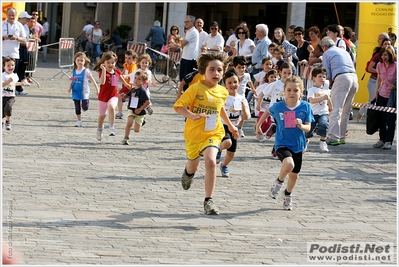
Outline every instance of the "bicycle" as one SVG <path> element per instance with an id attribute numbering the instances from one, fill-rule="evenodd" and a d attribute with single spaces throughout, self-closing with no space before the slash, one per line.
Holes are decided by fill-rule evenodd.
<path id="1" fill-rule="evenodd" d="M 153 65 L 152 72 L 154 77 L 157 82 L 161 83 L 165 83 L 169 81 L 169 79 L 173 79 L 171 80 L 177 83 L 180 69 L 180 64 L 171 59 L 167 59 L 167 58 L 163 56 L 158 54 L 156 61 Z M 169 61 L 169 70 L 167 65 L 168 64 Z"/>
<path id="2" fill-rule="evenodd" d="M 83 48 L 82 47 L 82 41 L 80 39 L 76 39 L 78 40 L 75 40 L 75 53 L 78 52 L 85 52 Z"/>

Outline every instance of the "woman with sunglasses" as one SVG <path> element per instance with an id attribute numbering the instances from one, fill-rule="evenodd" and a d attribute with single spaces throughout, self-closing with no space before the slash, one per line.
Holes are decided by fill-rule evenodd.
<path id="1" fill-rule="evenodd" d="M 254 51 L 255 46 L 254 41 L 249 38 L 249 31 L 248 27 L 244 26 L 238 26 L 235 30 L 235 34 L 238 40 L 237 40 L 233 49 L 233 53 L 232 58 L 236 56 L 244 56 L 248 63 L 250 63 L 253 51 Z"/>
<path id="2" fill-rule="evenodd" d="M 182 37 L 179 34 L 179 27 L 176 25 L 172 25 L 172 26 L 170 29 L 170 33 L 167 39 L 167 44 L 169 47 L 170 52 L 179 52 L 180 50 Z"/>
<path id="3" fill-rule="evenodd" d="M 297 48 L 296 54 L 298 59 L 298 62 L 305 60 L 307 61 L 309 58 L 310 52 L 314 50 L 310 43 L 304 39 L 304 29 L 301 27 L 296 27 L 294 30 L 295 39 L 296 39 L 298 43 Z M 296 62 L 293 63 L 296 65 Z"/>

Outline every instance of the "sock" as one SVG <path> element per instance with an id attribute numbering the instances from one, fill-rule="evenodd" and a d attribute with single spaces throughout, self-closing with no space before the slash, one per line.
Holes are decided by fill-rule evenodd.
<path id="1" fill-rule="evenodd" d="M 195 173 L 189 174 L 186 169 L 184 170 L 186 175 L 189 176 L 194 176 Z"/>
<path id="2" fill-rule="evenodd" d="M 285 182 L 283 181 L 281 181 L 278 176 L 277 181 L 282 184 L 283 183 Z"/>
<path id="3" fill-rule="evenodd" d="M 98 127 L 99 132 L 100 131 L 103 131 L 103 128 L 101 127 L 102 128 Z"/>
<path id="4" fill-rule="evenodd" d="M 243 128 L 242 127 L 237 126 L 238 131 L 239 130 Z"/>
<path id="5" fill-rule="evenodd" d="M 284 192 L 285 196 L 290 196 L 291 194 L 291 192 L 288 192 L 286 188 Z"/>
<path id="6" fill-rule="evenodd" d="M 212 199 L 212 197 L 206 197 L 204 201 L 206 202 L 207 201 L 210 199 Z"/>
<path id="7" fill-rule="evenodd" d="M 109 129 L 114 129 L 114 124 L 109 124 Z"/>

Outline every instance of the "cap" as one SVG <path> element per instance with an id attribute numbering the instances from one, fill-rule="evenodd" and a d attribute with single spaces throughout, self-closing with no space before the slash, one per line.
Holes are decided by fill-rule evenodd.
<path id="1" fill-rule="evenodd" d="M 33 17 L 27 13 L 29 12 L 24 11 L 20 13 L 18 17 L 19 18 L 28 18 L 29 19 Z"/>
<path id="2" fill-rule="evenodd" d="M 210 24 L 210 26 L 214 26 L 218 27 L 218 23 L 216 21 L 212 21 Z"/>

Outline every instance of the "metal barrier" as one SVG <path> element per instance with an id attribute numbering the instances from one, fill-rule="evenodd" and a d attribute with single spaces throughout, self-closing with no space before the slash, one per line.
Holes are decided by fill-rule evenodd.
<path id="1" fill-rule="evenodd" d="M 36 83 L 39 88 L 40 86 L 39 82 L 32 77 L 32 72 L 33 74 L 36 70 L 38 55 L 38 43 L 36 39 L 29 39 L 29 40 L 26 45 L 27 46 L 28 60 L 28 64 L 26 68 L 25 73 L 27 73 L 29 78 Z"/>
<path id="2" fill-rule="evenodd" d="M 74 65 L 74 59 L 75 39 L 73 38 L 60 38 L 59 41 L 59 57 L 58 62 L 59 60 L 59 66 L 61 69 L 61 71 L 55 75 L 54 75 L 52 79 L 53 79 L 60 74 L 62 74 L 61 77 L 65 75 L 69 78 L 71 77 L 64 71 L 65 70 L 63 69 L 68 67 L 71 71 L 71 69 Z"/>
<path id="3" fill-rule="evenodd" d="M 129 41 L 127 45 L 127 50 L 131 50 L 136 52 L 139 57 L 142 53 L 143 54 L 147 53 L 147 44 L 145 43 L 135 42 Z"/>

